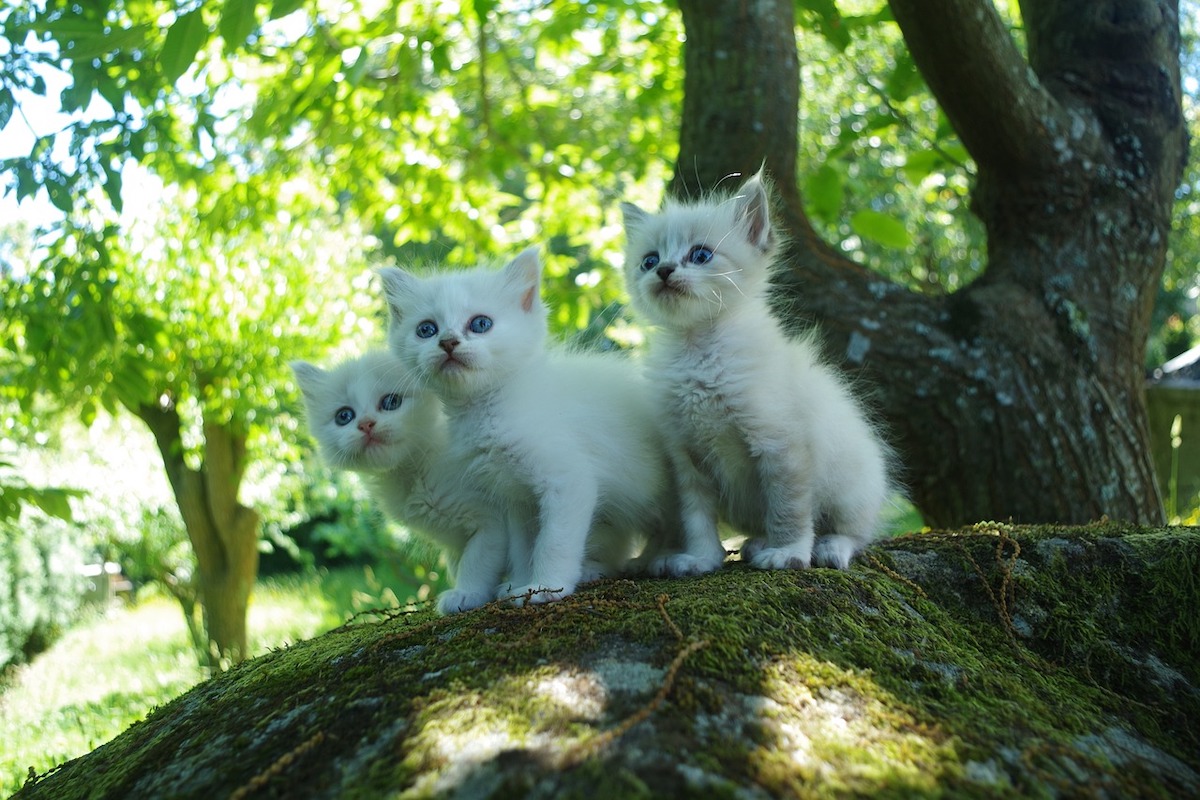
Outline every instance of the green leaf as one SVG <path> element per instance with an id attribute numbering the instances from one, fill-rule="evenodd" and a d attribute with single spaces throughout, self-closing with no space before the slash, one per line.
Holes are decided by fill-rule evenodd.
<path id="1" fill-rule="evenodd" d="M 15 100 L 10 89 L 5 86 L 0 92 L 0 130 L 7 126 L 15 110 Z"/>
<path id="2" fill-rule="evenodd" d="M 202 17 L 203 7 L 199 7 L 178 18 L 168 31 L 159 60 L 162 73 L 169 83 L 174 84 L 190 67 L 209 36 L 209 30 Z"/>
<path id="3" fill-rule="evenodd" d="M 922 78 L 908 52 L 903 51 L 897 55 L 895 65 L 885 84 L 885 90 L 890 99 L 896 102 L 903 102 L 922 87 Z"/>
<path id="4" fill-rule="evenodd" d="M 112 168 L 110 164 L 106 162 L 102 165 L 106 177 L 104 188 L 106 194 L 114 209 L 119 213 L 123 211 L 122 188 L 122 180 L 120 172 Z"/>
<path id="5" fill-rule="evenodd" d="M 363 78 L 370 63 L 369 51 L 367 47 L 362 47 L 354 63 L 346 73 L 346 82 L 352 86 L 358 86 Z"/>
<path id="6" fill-rule="evenodd" d="M 242 47 L 256 26 L 256 0 L 226 0 L 222 9 L 218 30 L 224 42 L 224 49 L 226 53 L 233 53 Z"/>
<path id="7" fill-rule="evenodd" d="M 73 199 L 71 191 L 61 177 L 56 175 L 46 177 L 45 187 L 51 203 L 62 212 L 68 214 L 73 210 Z"/>
<path id="8" fill-rule="evenodd" d="M 38 184 L 34 172 L 27 166 L 22 166 L 17 168 L 16 173 L 16 199 L 18 203 L 27 197 L 35 195 L 38 188 Z"/>
<path id="9" fill-rule="evenodd" d="M 87 399 L 81 406 L 79 410 L 79 421 L 86 427 L 90 427 L 95 421 L 98 415 L 98 408 L 95 399 Z"/>
<path id="10" fill-rule="evenodd" d="M 146 25 L 139 25 L 128 28 L 118 29 L 73 39 L 68 50 L 64 51 L 64 55 L 73 59 L 89 59 L 122 51 L 140 50 L 145 44 L 147 34 L 152 26 Z"/>
<path id="11" fill-rule="evenodd" d="M 844 51 L 850 44 L 850 33 L 843 21 L 834 0 L 797 0 L 796 6 L 802 13 L 799 20 L 801 24 L 815 29 L 828 41 L 840 51 Z"/>
<path id="12" fill-rule="evenodd" d="M 270 16 L 270 20 L 275 20 L 286 16 L 298 10 L 305 5 L 306 0 L 273 0 Z"/>
<path id="13" fill-rule="evenodd" d="M 58 489 L 38 489 L 30 492 L 30 500 L 47 515 L 67 521 L 72 521 L 72 511 L 68 501 L 70 496 L 78 496 L 80 492 Z"/>
<path id="14" fill-rule="evenodd" d="M 917 184 L 939 167 L 944 165 L 945 161 L 939 153 L 933 150 L 924 150 L 908 154 L 905 165 L 900 169 L 906 180 L 913 184 Z"/>
<path id="15" fill-rule="evenodd" d="M 842 172 L 829 162 L 827 162 L 808 178 L 805 187 L 805 195 L 809 205 L 810 214 L 827 223 L 834 222 L 841 210 L 844 198 L 844 186 Z"/>
<path id="16" fill-rule="evenodd" d="M 850 227 L 859 236 L 885 246 L 897 249 L 906 249 L 910 244 L 910 238 L 903 224 L 898 220 L 886 214 L 872 210 L 865 209 L 856 212 L 850 219 Z"/>

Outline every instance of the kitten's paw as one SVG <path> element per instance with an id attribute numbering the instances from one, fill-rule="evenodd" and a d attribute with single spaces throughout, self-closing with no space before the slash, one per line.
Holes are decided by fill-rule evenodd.
<path id="1" fill-rule="evenodd" d="M 467 611 L 481 606 L 489 602 L 493 599 L 492 595 L 486 592 L 457 589 L 451 589 L 439 594 L 437 605 L 439 613 L 445 615 Z"/>
<path id="2" fill-rule="evenodd" d="M 724 560 L 723 550 L 721 556 L 697 556 L 686 553 L 680 553 L 662 556 L 655 559 L 650 563 L 649 571 L 651 575 L 662 577 L 677 577 L 706 574 L 716 570 L 721 566 Z"/>
<path id="3" fill-rule="evenodd" d="M 609 573 L 603 564 L 593 561 L 585 561 L 582 566 L 582 572 L 578 584 L 586 584 L 606 578 Z"/>
<path id="4" fill-rule="evenodd" d="M 750 562 L 756 554 L 766 548 L 767 543 L 765 538 L 747 538 L 738 551 L 743 561 Z"/>
<path id="5" fill-rule="evenodd" d="M 851 560 L 860 548 L 858 542 L 850 537 L 838 535 L 821 537 L 815 545 L 813 553 L 813 562 L 818 566 L 827 567 L 844 570 L 848 568 Z"/>
<path id="6" fill-rule="evenodd" d="M 536 584 L 512 587 L 509 591 L 513 604 L 520 607 L 530 604 L 542 604 L 557 601 L 573 593 L 575 589 L 574 585 L 557 588 L 546 588 Z"/>
<path id="7" fill-rule="evenodd" d="M 752 548 L 748 561 L 753 567 L 766 570 L 785 569 L 807 569 L 810 565 L 810 557 L 801 552 L 800 548 L 794 546 L 790 547 L 771 547 L 762 546 Z M 745 548 L 743 548 L 743 559 L 746 560 Z"/>

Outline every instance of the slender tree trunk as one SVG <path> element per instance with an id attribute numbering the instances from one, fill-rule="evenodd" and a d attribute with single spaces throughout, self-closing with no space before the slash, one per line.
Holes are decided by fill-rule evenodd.
<path id="1" fill-rule="evenodd" d="M 219 670 L 244 659 L 248 652 L 246 623 L 248 606 L 258 567 L 257 545 L 259 521 L 257 512 L 240 504 L 237 497 L 245 466 L 245 437 L 221 423 L 207 420 L 204 425 L 205 457 L 200 469 L 191 469 L 185 461 L 182 446 L 180 417 L 173 406 L 141 406 L 135 412 L 153 432 L 197 560 L 199 595 L 202 603 L 208 648 L 202 657 L 211 669 Z"/>
<path id="2" fill-rule="evenodd" d="M 703 152 L 731 154 L 725 168 L 692 152 L 701 146 L 682 133 L 679 163 L 710 187 L 730 170 L 754 169 L 763 160 L 781 185 L 781 221 L 793 234 L 780 305 L 788 321 L 819 320 L 833 356 L 866 373 L 904 463 L 904 479 L 928 523 L 945 527 L 989 519 L 1076 522 L 1107 516 L 1147 523 L 1161 522 L 1162 510 L 1149 451 L 1141 365 L 1152 304 L 1162 274 L 1172 198 L 1187 153 L 1180 104 L 1177 6 L 1175 0 L 1043 0 L 1023 3 L 1030 59 L 1023 57 L 988 0 L 892 0 L 891 5 L 917 64 L 978 165 L 973 207 L 988 231 L 988 267 L 980 280 L 951 296 L 933 297 L 915 294 L 838 256 L 813 234 L 793 185 L 795 138 L 788 148 L 752 129 L 760 120 L 746 115 L 741 92 L 699 70 L 684 84 L 689 95 L 704 98 L 705 119 L 685 103 L 684 133 L 702 123 L 710 134 Z M 689 52 L 708 53 L 735 46 L 727 33 L 748 16 L 760 30 L 778 29 L 791 19 L 791 0 L 701 2 L 681 0 Z M 766 46 L 737 48 L 742 82 L 781 106 L 796 101 L 795 61 Z M 795 132 L 793 106 L 763 120 Z"/>

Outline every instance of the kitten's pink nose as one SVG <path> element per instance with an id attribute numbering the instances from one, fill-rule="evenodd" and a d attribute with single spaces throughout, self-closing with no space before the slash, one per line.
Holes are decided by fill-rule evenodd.
<path id="1" fill-rule="evenodd" d="M 676 267 L 670 264 L 664 264 L 659 266 L 655 271 L 656 275 L 663 281 L 666 282 L 672 273 L 675 271 Z"/>
<path id="2" fill-rule="evenodd" d="M 365 433 L 371 432 L 375 426 L 376 422 L 374 419 L 366 418 L 360 421 L 357 426 L 359 430 Z"/>
<path id="3" fill-rule="evenodd" d="M 450 338 L 439 339 L 439 347 L 444 350 L 447 354 L 451 354 L 460 343 L 460 341 L 456 338 L 450 337 Z"/>

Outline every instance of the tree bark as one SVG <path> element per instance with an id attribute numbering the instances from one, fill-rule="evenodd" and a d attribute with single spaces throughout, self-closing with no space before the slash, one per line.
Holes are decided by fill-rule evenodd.
<path id="1" fill-rule="evenodd" d="M 248 653 L 246 620 L 250 596 L 257 573 L 259 514 L 238 501 L 238 491 L 246 465 L 244 436 L 230 429 L 229 424 L 207 419 L 204 423 L 205 457 L 200 469 L 189 468 L 183 455 L 181 421 L 174 405 L 142 405 L 133 411 L 147 424 L 154 436 L 197 561 L 199 590 L 207 639 L 207 650 L 201 657 L 209 669 L 220 670 L 243 660 Z"/>
<path id="2" fill-rule="evenodd" d="M 892 0 L 891 6 L 916 63 L 978 165 L 972 205 L 988 233 L 988 267 L 979 280 L 950 296 L 917 295 L 840 257 L 814 235 L 793 185 L 795 107 L 762 119 L 794 132 L 788 149 L 753 129 L 758 118 L 747 116 L 738 91 L 700 69 L 684 83 L 689 96 L 703 97 L 704 118 L 687 102 L 682 130 L 708 130 L 703 146 L 682 133 L 679 163 L 698 173 L 692 180 L 714 186 L 728 169 L 706 154 L 726 149 L 736 170 L 765 161 L 781 187 L 780 222 L 792 236 L 779 304 L 788 323 L 819 322 L 833 356 L 867 375 L 893 441 L 902 454 L 903 479 L 928 523 L 941 527 L 988 519 L 1081 522 L 1106 516 L 1154 524 L 1163 514 L 1151 460 L 1142 385 L 1142 362 L 1151 308 L 1164 264 L 1172 198 L 1187 154 L 1180 98 L 1178 13 L 1176 0 L 1095 3 L 1084 0 L 1034 0 L 1021 4 L 1029 40 L 1027 61 L 987 0 Z M 709 3 L 681 2 L 689 52 L 704 53 L 731 46 L 727 30 L 748 15 L 759 28 L 778 28 L 793 4 L 785 0 Z M 778 106 L 796 101 L 795 58 L 770 47 L 738 47 L 741 73 Z"/>

